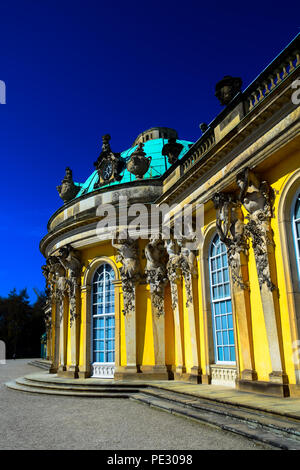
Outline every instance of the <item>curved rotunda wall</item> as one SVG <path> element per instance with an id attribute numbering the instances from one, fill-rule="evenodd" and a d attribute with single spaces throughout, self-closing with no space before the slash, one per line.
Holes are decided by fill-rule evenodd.
<path id="1" fill-rule="evenodd" d="M 107 204 L 114 206 L 117 210 L 120 201 L 126 201 L 128 208 L 134 204 L 153 204 L 162 193 L 162 181 L 149 181 L 133 182 L 129 185 L 115 186 L 101 190 L 101 189 L 79 199 L 75 199 L 58 210 L 51 218 L 48 225 L 48 233 L 41 242 L 40 247 L 43 254 L 47 256 L 58 248 L 65 244 L 77 241 L 81 238 L 82 243 L 86 238 L 87 245 L 90 237 L 94 240 L 98 238 L 99 241 L 106 239 L 111 239 L 112 231 L 110 227 L 100 235 L 96 233 L 97 220 L 99 222 L 99 212 L 97 213 L 97 209 L 103 210 L 103 206 Z"/>

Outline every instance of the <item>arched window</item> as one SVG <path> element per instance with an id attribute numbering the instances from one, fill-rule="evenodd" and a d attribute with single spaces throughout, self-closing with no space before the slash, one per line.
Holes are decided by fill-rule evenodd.
<path id="1" fill-rule="evenodd" d="M 232 307 L 227 252 L 225 244 L 221 241 L 219 235 L 216 235 L 211 243 L 209 261 L 210 283 L 212 310 L 213 330 L 215 357 L 215 363 L 236 363 L 233 322 Z"/>
<path id="2" fill-rule="evenodd" d="M 293 214 L 292 218 L 293 224 L 293 231 L 295 247 L 296 256 L 296 260 L 298 271 L 298 281 L 300 284 L 300 192 L 298 192 L 293 208 Z"/>
<path id="3" fill-rule="evenodd" d="M 104 376 L 106 377 L 113 376 L 111 365 L 114 364 L 115 358 L 115 312 L 114 289 L 113 281 L 116 277 L 113 268 L 108 264 L 101 264 L 94 275 L 92 287 L 92 347 L 93 369 L 93 376 Z M 102 367 L 96 367 L 100 364 Z M 107 368 L 103 367 L 106 364 Z"/>

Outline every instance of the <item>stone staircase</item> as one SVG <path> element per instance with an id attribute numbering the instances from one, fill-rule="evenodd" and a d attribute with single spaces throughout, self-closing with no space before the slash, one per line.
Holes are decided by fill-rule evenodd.
<path id="1" fill-rule="evenodd" d="M 27 375 L 5 384 L 10 389 L 29 393 L 62 396 L 101 398 L 128 398 L 138 403 L 182 417 L 191 419 L 199 423 L 213 426 L 225 431 L 237 434 L 264 444 L 271 448 L 290 450 L 300 450 L 300 418 L 293 417 L 283 414 L 267 412 L 247 405 L 224 403 L 211 398 L 205 398 L 182 392 L 170 390 L 170 385 L 161 381 L 155 383 L 118 381 L 106 379 L 73 379 L 63 378 L 41 371 L 40 373 Z"/>
<path id="2" fill-rule="evenodd" d="M 52 395 L 80 397 L 103 398 L 129 398 L 130 394 L 139 393 L 140 387 L 138 387 L 134 384 L 118 384 L 112 381 L 102 380 L 96 380 L 96 384 L 92 380 L 90 385 L 84 384 L 79 380 L 74 381 L 66 379 L 59 379 L 49 376 L 49 380 L 46 375 L 33 374 L 18 378 L 16 380 L 6 383 L 7 388 L 23 392 L 43 394 Z"/>
<path id="3" fill-rule="evenodd" d="M 29 361 L 28 364 L 42 369 L 49 370 L 51 365 L 51 361 L 48 361 L 44 359 L 33 359 Z"/>
<path id="4" fill-rule="evenodd" d="M 171 413 L 175 415 L 191 419 L 200 423 L 214 426 L 226 431 L 241 435 L 253 440 L 266 444 L 272 448 L 276 448 L 284 450 L 300 450 L 300 420 L 273 414 L 240 406 L 235 406 L 201 398 L 196 398 L 176 392 L 150 387 L 141 391 L 137 394 L 131 395 L 130 399 L 157 409 Z"/>

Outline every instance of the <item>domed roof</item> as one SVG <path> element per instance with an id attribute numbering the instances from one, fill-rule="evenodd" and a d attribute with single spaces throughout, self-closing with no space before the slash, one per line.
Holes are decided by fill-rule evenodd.
<path id="1" fill-rule="evenodd" d="M 147 157 L 152 157 L 151 163 L 148 171 L 144 176 L 143 180 L 151 179 L 155 179 L 160 177 L 169 169 L 171 165 L 168 161 L 168 158 L 162 155 L 163 146 L 168 143 L 168 139 L 164 138 L 155 138 L 157 139 L 148 140 L 142 145 L 144 145 L 143 149 Z M 94 188 L 99 179 L 97 170 L 95 170 L 84 183 L 80 185 L 81 187 L 76 197 L 77 198 L 100 188 Z M 121 181 L 112 182 L 101 186 L 101 188 L 133 182 L 138 179 L 126 169 L 121 174 L 122 178 Z M 175 141 L 183 146 L 178 159 L 181 159 L 189 149 L 193 142 L 178 139 Z M 129 160 L 132 153 L 137 149 L 138 145 L 137 145 L 125 151 L 121 152 L 121 157 L 127 161 Z"/>

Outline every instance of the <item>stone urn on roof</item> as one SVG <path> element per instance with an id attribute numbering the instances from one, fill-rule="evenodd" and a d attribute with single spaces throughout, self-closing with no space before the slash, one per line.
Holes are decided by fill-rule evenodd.
<path id="1" fill-rule="evenodd" d="M 129 160 L 127 163 L 127 170 L 134 175 L 135 175 L 138 180 L 139 180 L 143 179 L 145 174 L 146 174 L 149 169 L 152 158 L 151 156 L 147 157 L 145 152 L 144 151 L 144 144 L 140 143 L 137 148 L 131 155 Z"/>

